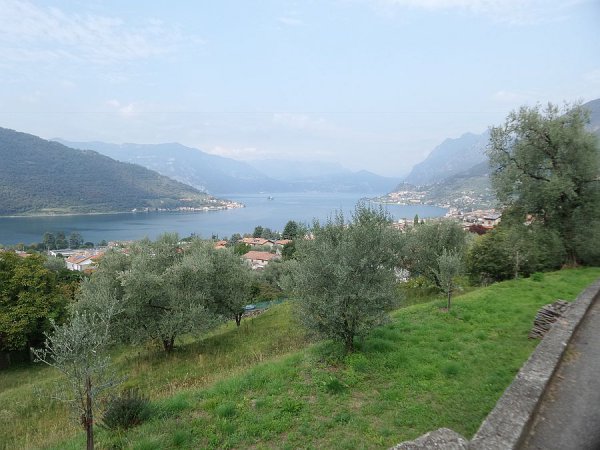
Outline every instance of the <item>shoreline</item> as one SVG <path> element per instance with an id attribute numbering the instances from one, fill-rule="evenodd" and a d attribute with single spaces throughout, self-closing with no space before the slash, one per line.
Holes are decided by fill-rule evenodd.
<path id="1" fill-rule="evenodd" d="M 87 213 L 83 212 L 53 213 L 40 213 L 22 214 L 18 215 L 14 214 L 10 215 L 0 215 L 0 218 L 4 219 L 11 218 L 19 218 L 54 217 L 86 216 L 133 214 L 162 213 L 200 213 L 218 211 L 225 211 L 235 209 L 245 208 L 246 206 L 240 203 L 239 206 L 227 207 L 210 207 L 193 209 L 171 210 L 147 210 L 125 211 L 92 212 Z"/>
<path id="2" fill-rule="evenodd" d="M 161 212 L 145 214 L 133 214 L 129 211 L 106 211 L 83 214 L 77 214 L 72 211 L 67 214 L 47 214 L 54 211 L 37 211 L 33 214 L 23 215 L 10 214 L 11 218 L 0 218 L 4 223 L 0 225 L 0 243 L 5 245 L 21 243 L 38 242 L 45 231 L 57 231 L 80 232 L 86 241 L 140 239 L 146 236 L 154 238 L 164 232 L 176 232 L 183 236 L 187 236 L 193 233 L 207 238 L 213 235 L 228 236 L 237 233 L 251 233 L 255 226 L 261 225 L 276 230 L 282 230 L 289 219 L 310 224 L 313 220 L 326 221 L 334 210 L 350 211 L 360 198 L 369 197 L 362 194 L 333 193 L 315 194 L 296 193 L 288 194 L 272 194 L 276 201 L 268 201 L 265 194 L 252 193 L 245 196 L 235 197 L 231 200 L 247 205 L 246 207 L 226 210 L 210 211 L 206 214 L 194 214 L 184 211 L 165 214 Z M 413 206 L 385 205 L 395 217 L 402 218 L 406 217 L 411 218 L 418 212 L 420 217 L 444 217 L 446 209 L 429 206 Z"/>

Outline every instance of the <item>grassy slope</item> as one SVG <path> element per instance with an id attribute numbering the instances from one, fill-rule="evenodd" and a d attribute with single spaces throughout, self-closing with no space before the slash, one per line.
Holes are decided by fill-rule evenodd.
<path id="1" fill-rule="evenodd" d="M 376 331 L 360 345 L 361 351 L 347 357 L 339 357 L 336 346 L 326 342 L 305 349 L 306 340 L 290 320 L 290 305 L 282 305 L 245 324 L 239 331 L 229 326 L 199 343 L 190 342 L 172 359 L 147 352 L 121 354 L 117 359 L 120 366 L 130 368 L 128 385 L 138 385 L 155 400 L 155 418 L 139 427 L 121 435 L 99 431 L 97 437 L 100 447 L 121 446 L 135 448 L 278 447 L 299 448 L 383 448 L 444 425 L 468 436 L 472 435 L 537 343 L 526 339 L 534 314 L 541 306 L 558 298 L 573 299 L 587 285 L 600 275 L 600 269 L 578 269 L 546 274 L 543 281 L 523 280 L 502 283 L 468 293 L 457 299 L 450 314 L 441 311 L 442 301 L 413 306 L 395 312 L 390 323 Z M 0 373 L 0 442 L 11 448 L 36 447 L 81 448 L 84 434 L 68 424 L 61 408 L 31 394 L 35 385 L 46 391 L 54 374 L 51 370 L 27 368 Z"/>

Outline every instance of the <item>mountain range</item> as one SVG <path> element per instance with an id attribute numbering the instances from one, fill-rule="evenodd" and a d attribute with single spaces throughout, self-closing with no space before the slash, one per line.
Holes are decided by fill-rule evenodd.
<path id="1" fill-rule="evenodd" d="M 407 185 L 426 191 L 426 201 L 437 204 L 452 204 L 458 202 L 462 206 L 459 199 L 463 197 L 476 200 L 472 206 L 489 206 L 494 202 L 494 198 L 489 181 L 489 170 L 485 151 L 489 138 L 489 131 L 480 134 L 466 133 L 458 138 L 445 140 L 430 153 L 425 160 L 415 166 L 409 175 L 393 191 L 399 191 L 408 190 Z M 590 120 L 587 128 L 600 138 L 600 98 L 581 105 L 589 111 Z"/>
<path id="2" fill-rule="evenodd" d="M 419 189 L 427 191 L 427 201 L 443 205 L 461 196 L 467 199 L 477 196 L 486 203 L 493 202 L 485 153 L 489 132 L 480 134 L 466 133 L 458 138 L 445 140 L 398 185 L 399 179 L 383 177 L 367 171 L 352 172 L 338 164 L 279 160 L 275 159 L 245 162 L 210 154 L 177 143 L 157 144 L 109 144 L 101 142 L 73 142 L 62 140 L 51 141 L 0 127 L 0 215 L 39 213 L 76 213 L 129 211 L 133 209 L 168 209 L 210 207 L 226 207 L 227 202 L 211 197 L 206 193 L 289 192 L 310 191 L 378 193 L 407 189 L 408 185 L 425 186 Z M 589 129 L 600 137 L 600 99 L 583 104 L 590 112 Z"/>
<path id="3" fill-rule="evenodd" d="M 189 147 L 176 143 L 154 144 L 115 144 L 100 142 L 79 142 L 56 139 L 54 140 L 73 148 L 93 150 L 120 161 L 138 164 L 201 190 L 217 195 L 253 192 L 302 192 L 307 191 L 377 193 L 388 192 L 399 182 L 399 178 L 390 178 L 377 175 L 367 171 L 352 172 L 337 164 L 293 161 L 274 159 L 246 162 L 207 153 L 195 148 Z"/>
<path id="4" fill-rule="evenodd" d="M 458 138 L 444 140 L 441 144 L 434 148 L 424 161 L 414 166 L 409 175 L 405 178 L 404 182 L 415 185 L 429 185 L 458 174 L 470 168 L 487 160 L 485 153 L 485 147 L 489 139 L 489 131 L 480 134 L 466 133 Z"/>
<path id="5" fill-rule="evenodd" d="M 130 211 L 134 209 L 165 209 L 213 207 L 225 206 L 226 202 L 220 201 L 194 188 L 137 165 L 119 162 L 91 150 L 75 150 L 56 142 L 45 140 L 33 135 L 0 127 L 0 215 L 42 213 L 46 214 L 69 213 L 112 212 Z"/>

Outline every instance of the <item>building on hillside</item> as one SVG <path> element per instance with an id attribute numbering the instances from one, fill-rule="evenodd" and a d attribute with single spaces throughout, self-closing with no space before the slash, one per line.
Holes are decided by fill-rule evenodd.
<path id="1" fill-rule="evenodd" d="M 264 269 L 268 264 L 270 262 L 276 260 L 280 260 L 281 256 L 277 254 L 267 252 L 259 251 L 250 251 L 241 257 L 247 261 L 251 268 L 254 270 Z"/>
<path id="2" fill-rule="evenodd" d="M 239 241 L 245 244 L 249 245 L 252 247 L 261 247 L 265 246 L 268 247 L 272 247 L 275 245 L 274 241 L 262 238 L 244 238 Z"/>
<path id="3" fill-rule="evenodd" d="M 80 255 L 75 255 L 71 256 L 65 260 L 67 269 L 74 271 L 81 271 L 81 272 L 94 270 L 97 266 L 97 262 L 103 255 L 103 253 L 98 253 L 92 255 L 88 254 Z"/>
<path id="4" fill-rule="evenodd" d="M 224 240 L 220 240 L 216 242 L 214 246 L 215 249 L 223 249 L 227 247 L 228 241 Z"/>
<path id="5" fill-rule="evenodd" d="M 483 221 L 482 225 L 486 228 L 493 228 L 499 224 L 501 220 L 501 214 L 497 213 L 492 213 L 494 214 L 488 214 L 482 217 Z"/>
<path id="6" fill-rule="evenodd" d="M 285 246 L 285 245 L 290 243 L 293 241 L 290 239 L 280 239 L 275 241 L 275 245 L 280 246 Z"/>
<path id="7" fill-rule="evenodd" d="M 48 255 L 55 257 L 61 256 L 67 258 L 74 255 L 82 254 L 82 251 L 77 249 L 57 249 L 53 250 L 48 250 Z"/>

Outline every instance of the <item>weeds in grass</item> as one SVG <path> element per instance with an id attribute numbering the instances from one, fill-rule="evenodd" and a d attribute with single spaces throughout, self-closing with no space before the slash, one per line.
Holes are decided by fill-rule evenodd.
<path id="1" fill-rule="evenodd" d="M 236 405 L 232 402 L 224 402 L 216 407 L 214 410 L 216 415 L 220 417 L 227 418 L 234 417 L 236 414 Z"/>
<path id="2" fill-rule="evenodd" d="M 348 385 L 341 382 L 338 378 L 334 377 L 329 377 L 323 384 L 325 391 L 331 394 L 340 394 L 348 389 Z"/>
<path id="3" fill-rule="evenodd" d="M 111 430 L 126 429 L 140 424 L 149 418 L 151 414 L 151 409 L 149 400 L 136 389 L 128 389 L 117 396 L 110 399 L 101 420 L 101 425 Z"/>

